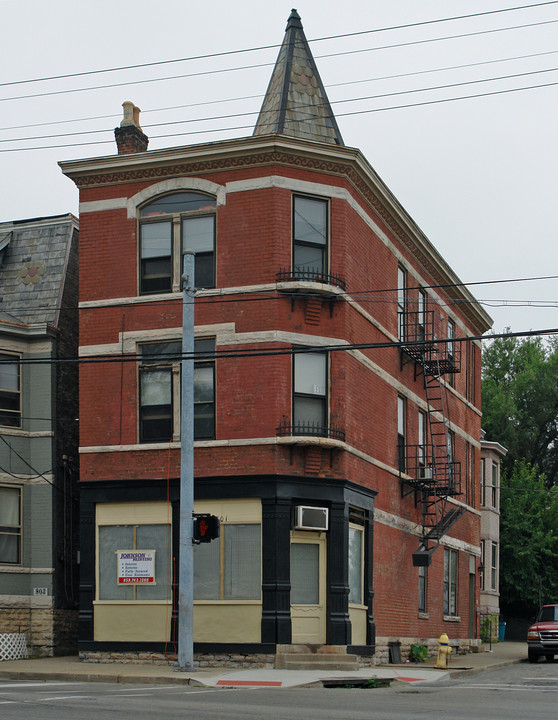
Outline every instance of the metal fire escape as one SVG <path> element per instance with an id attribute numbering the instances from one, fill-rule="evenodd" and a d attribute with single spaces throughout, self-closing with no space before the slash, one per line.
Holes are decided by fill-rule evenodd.
<path id="1" fill-rule="evenodd" d="M 401 475 L 403 496 L 414 493 L 416 506 L 420 506 L 422 514 L 422 537 L 418 548 L 413 554 L 413 566 L 428 566 L 440 540 L 457 521 L 464 511 L 464 507 L 448 502 L 448 498 L 461 495 L 460 463 L 454 460 L 453 440 L 448 412 L 448 392 L 444 377 L 460 372 L 461 362 L 461 344 L 448 336 L 448 331 L 434 311 L 405 312 L 400 319 L 403 339 L 401 363 L 414 362 L 416 379 L 422 373 L 427 405 L 422 433 L 418 445 L 405 445 L 405 471 Z"/>

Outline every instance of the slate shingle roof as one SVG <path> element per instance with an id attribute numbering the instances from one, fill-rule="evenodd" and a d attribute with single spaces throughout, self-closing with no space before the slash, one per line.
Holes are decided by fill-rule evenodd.
<path id="1" fill-rule="evenodd" d="M 301 20 L 296 10 L 292 10 L 287 26 L 284 40 L 280 50 L 253 134 L 260 135 L 275 133 L 303 139 L 325 142 L 340 145 L 344 144 L 332 110 L 303 30 Z"/>
<path id="2" fill-rule="evenodd" d="M 64 279 L 69 249 L 73 233 L 77 226 L 76 218 L 69 214 L 65 215 L 6 223 L 0 223 L 0 246 L 4 245 L 0 252 L 0 320 L 7 322 L 17 322 L 25 324 L 46 323 L 57 324 L 59 300 Z"/>

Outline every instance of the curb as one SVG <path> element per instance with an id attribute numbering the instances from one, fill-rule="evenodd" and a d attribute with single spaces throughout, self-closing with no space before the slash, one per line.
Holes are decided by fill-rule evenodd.
<path id="1" fill-rule="evenodd" d="M 24 680 L 47 681 L 98 682 L 120 684 L 132 683 L 135 684 L 147 684 L 160 685 L 164 684 L 204 686 L 203 683 L 199 683 L 188 676 L 184 677 L 176 676 L 151 676 L 109 675 L 90 673 L 85 674 L 77 673 L 45 672 L 24 671 L 0 671 L 0 679 L 7 680 Z"/>
<path id="2" fill-rule="evenodd" d="M 464 669 L 456 669 L 448 671 L 449 677 L 456 679 L 472 675 L 480 674 L 479 673 L 502 668 L 525 662 L 523 658 L 518 659 L 504 660 L 493 664 L 481 667 Z"/>

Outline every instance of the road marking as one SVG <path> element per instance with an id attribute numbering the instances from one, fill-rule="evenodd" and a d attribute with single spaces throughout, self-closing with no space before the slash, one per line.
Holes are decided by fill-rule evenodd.
<path id="1" fill-rule="evenodd" d="M 558 688 L 553 688 L 541 686 L 528 686 L 509 684 L 496 685 L 490 684 L 483 685 L 480 684 L 476 685 L 467 685 L 445 686 L 451 689 L 476 689 L 499 690 L 513 690 L 524 691 L 547 692 L 555 693 L 558 692 Z"/>
<path id="2" fill-rule="evenodd" d="M 282 681 L 260 681 L 238 680 L 220 680 L 215 683 L 219 686 L 236 687 L 248 687 L 252 686 L 259 687 L 282 687 Z"/>
<path id="3" fill-rule="evenodd" d="M 145 686 L 141 685 L 141 690 L 148 690 L 152 691 L 157 690 L 162 690 L 166 691 L 175 690 L 180 690 L 182 689 L 180 685 L 168 685 L 170 686 L 163 685 Z M 129 692 L 129 685 L 135 683 L 129 683 L 128 687 L 120 688 L 115 688 L 107 691 L 117 693 Z"/>
<path id="4" fill-rule="evenodd" d="M 42 682 L 26 683 L 20 682 L 22 683 L 18 683 L 4 684 L 0 683 L 0 690 L 7 688 L 16 688 L 39 687 L 47 687 L 69 685 L 75 684 L 76 683 L 64 682 Z"/>
<path id="5" fill-rule="evenodd" d="M 77 700 L 94 699 L 94 696 L 79 696 L 74 695 L 70 696 L 63 696 L 34 699 L 32 702 L 47 702 L 63 700 Z"/>

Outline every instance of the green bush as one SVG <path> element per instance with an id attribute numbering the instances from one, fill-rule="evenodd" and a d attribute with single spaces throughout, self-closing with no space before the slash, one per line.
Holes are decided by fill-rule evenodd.
<path id="1" fill-rule="evenodd" d="M 409 656 L 409 660 L 413 662 L 424 662 L 428 657 L 428 651 L 427 647 L 423 645 L 414 644 L 410 646 Z"/>

